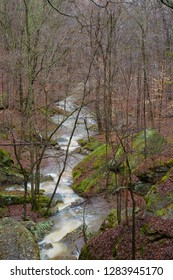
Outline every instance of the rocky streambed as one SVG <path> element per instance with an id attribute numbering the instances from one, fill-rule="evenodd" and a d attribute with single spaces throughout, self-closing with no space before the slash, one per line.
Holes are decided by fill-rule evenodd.
<path id="1" fill-rule="evenodd" d="M 71 187 L 73 182 L 72 173 L 73 169 L 89 152 L 80 148 L 78 142 L 79 139 L 86 139 L 94 134 L 96 125 L 92 115 L 86 107 L 82 108 L 79 115 L 77 109 L 83 89 L 83 84 L 79 84 L 73 93 L 65 100 L 57 103 L 57 107 L 62 114 L 54 115 L 51 120 L 57 125 L 67 117 L 63 112 L 70 114 L 75 111 L 63 124 L 54 136 L 54 140 L 59 146 L 61 150 L 51 149 L 46 150 L 47 163 L 41 171 L 43 179 L 41 185 L 41 189 L 44 190 L 44 194 L 49 198 L 54 190 L 57 181 L 64 166 L 64 161 L 68 148 L 68 154 L 65 168 L 55 195 L 56 207 L 54 210 L 54 215 L 50 216 L 47 221 L 39 223 L 19 223 L 9 218 L 1 219 L 1 225 L 0 238 L 2 245 L 0 259 L 77 259 L 80 251 L 84 243 L 84 235 L 89 235 L 98 230 L 102 222 L 112 206 L 103 196 L 97 196 L 87 200 L 81 197 L 74 192 Z M 7 191 L 7 194 L 2 195 L 2 199 L 7 199 L 8 191 L 17 190 L 22 191 L 21 187 L 16 187 L 12 180 L 11 185 L 4 187 L 4 191 Z M 15 203 L 21 203 L 23 197 L 12 195 Z M 8 231 L 9 236 L 5 240 L 5 231 Z M 70 136 L 75 125 L 76 125 L 73 137 Z M 2 208 L 2 215 L 3 217 L 5 208 Z M 10 251 L 6 247 L 11 247 Z M 20 233 L 23 239 L 20 239 Z"/>

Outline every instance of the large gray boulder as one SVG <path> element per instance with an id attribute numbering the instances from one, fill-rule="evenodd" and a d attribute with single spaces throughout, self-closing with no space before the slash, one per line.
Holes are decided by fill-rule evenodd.
<path id="1" fill-rule="evenodd" d="M 0 259 L 7 260 L 36 260 L 40 259 L 39 250 L 38 244 L 36 242 L 31 232 L 24 227 L 21 223 L 14 220 L 10 218 L 4 218 L 0 220 Z"/>

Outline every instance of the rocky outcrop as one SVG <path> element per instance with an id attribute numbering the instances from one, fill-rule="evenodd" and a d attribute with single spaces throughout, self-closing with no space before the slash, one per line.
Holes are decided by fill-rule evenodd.
<path id="1" fill-rule="evenodd" d="M 136 230 L 136 259 L 165 259 L 163 260 L 173 259 L 173 201 L 173 168 L 171 168 L 162 179 L 155 184 L 150 190 L 146 197 L 146 206 L 144 210 L 136 214 L 136 220 L 135 224 Z M 90 240 L 88 244 L 83 247 L 79 258 L 82 259 L 132 259 L 132 252 L 131 248 L 132 244 L 132 221 L 129 217 L 129 224 L 125 223 L 125 221 L 122 217 L 123 222 L 119 225 L 117 224 L 116 211 L 114 208 L 104 221 L 100 229 L 94 237 Z"/>
<path id="2" fill-rule="evenodd" d="M 163 260 L 173 259 L 173 171 L 173 165 L 172 152 L 168 149 L 171 147 L 161 135 L 155 130 L 151 129 L 147 131 L 147 153 L 145 154 L 144 132 L 140 132 L 134 136 L 127 154 L 125 154 L 123 149 L 120 145 L 115 155 L 109 163 L 109 170 L 120 179 L 125 178 L 128 169 L 130 165 L 131 177 L 131 181 L 136 204 L 135 213 L 136 211 L 135 224 L 135 244 L 136 250 L 135 255 L 136 259 L 150 259 Z M 99 231 L 94 235 L 82 249 L 79 258 L 80 259 L 110 260 L 108 259 L 123 260 L 132 259 L 132 227 L 133 221 L 130 208 L 128 215 L 128 220 L 123 214 L 124 211 L 122 207 L 121 218 L 121 223 L 117 224 L 117 218 L 116 209 L 112 209 L 102 224 Z M 85 169 L 81 172 L 81 165 L 74 174 L 76 176 L 82 176 L 83 181 L 80 181 L 80 185 L 86 178 L 84 177 Z M 87 165 L 94 167 L 94 162 Z M 117 185 L 116 190 L 120 191 Z M 127 203 L 130 204 L 130 198 Z M 140 198 L 142 203 L 140 206 Z M 128 163 L 126 157 L 128 157 Z"/>
<path id="3" fill-rule="evenodd" d="M 101 145 L 92 152 L 81 161 L 73 170 L 73 175 L 74 183 L 72 187 L 74 191 L 84 196 L 90 194 L 96 194 L 102 192 L 105 188 L 105 183 L 107 176 L 109 169 L 108 171 L 108 166 L 107 162 L 111 159 L 112 152 L 110 147 L 105 144 Z M 111 183 L 107 186 L 111 188 L 112 184 Z"/>
<path id="4" fill-rule="evenodd" d="M 6 151 L 2 149 L 0 149 L 0 184 L 20 184 L 23 182 L 23 178 L 22 173 L 21 175 L 18 169 L 17 169 L 13 163 L 13 161 L 10 156 L 10 154 Z"/>
<path id="5" fill-rule="evenodd" d="M 172 185 L 173 179 L 173 168 L 171 168 L 161 180 L 153 186 L 149 193 L 147 194 L 146 199 L 147 203 L 146 210 L 146 214 L 158 217 L 160 217 L 164 219 L 173 219 L 173 183 Z"/>
<path id="6" fill-rule="evenodd" d="M 144 130 L 136 134 L 131 141 L 126 156 L 122 145 L 118 146 L 115 155 L 113 149 L 109 145 L 98 143 L 93 141 L 89 142 L 80 140 L 79 142 L 82 147 L 89 150 L 91 153 L 82 160 L 73 170 L 73 175 L 74 183 L 72 187 L 77 192 L 84 196 L 91 195 L 105 191 L 113 194 L 119 187 L 115 181 L 115 173 L 122 177 L 127 178 L 127 158 L 133 177 L 134 187 L 136 184 L 136 192 L 146 194 L 154 182 L 161 178 L 165 174 L 169 168 L 171 163 L 167 165 L 167 160 L 162 163 L 153 161 L 154 156 L 161 152 L 164 148 L 167 140 L 154 129 L 148 129 L 146 132 L 147 147 L 145 152 L 145 139 Z M 148 168 L 144 173 L 139 167 L 144 161 L 147 167 L 146 158 L 147 154 L 147 160 L 151 158 L 151 169 Z"/>
<path id="7" fill-rule="evenodd" d="M 39 250 L 38 244 L 36 242 L 32 233 L 28 230 L 20 223 L 10 218 L 4 218 L 0 220 L 0 259 L 3 260 L 36 260 L 40 259 Z"/>

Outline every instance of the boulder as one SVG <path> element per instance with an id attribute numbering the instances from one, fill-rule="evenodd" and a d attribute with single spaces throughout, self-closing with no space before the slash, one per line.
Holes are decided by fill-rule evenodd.
<path id="1" fill-rule="evenodd" d="M 28 230 L 19 222 L 10 218 L 4 218 L 0 220 L 0 259 L 3 260 L 36 260 L 40 259 L 39 248 L 31 232 Z"/>
<path id="2" fill-rule="evenodd" d="M 149 193 L 147 194 L 146 199 L 147 204 L 146 209 L 146 214 L 164 218 L 165 219 L 173 219 L 173 187 L 172 183 L 173 179 L 173 168 L 171 168 L 161 180 L 153 186 Z"/>

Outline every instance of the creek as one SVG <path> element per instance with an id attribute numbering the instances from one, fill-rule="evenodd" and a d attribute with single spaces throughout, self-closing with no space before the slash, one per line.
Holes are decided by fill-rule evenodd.
<path id="1" fill-rule="evenodd" d="M 87 132 L 84 120 L 87 120 L 87 124 L 88 128 L 93 125 L 95 125 L 95 121 L 88 109 L 85 106 L 81 111 L 78 119 L 76 128 L 70 143 L 68 157 L 65 170 L 58 187 L 55 197 L 62 201 L 57 204 L 59 210 L 57 213 L 50 217 L 54 225 L 51 231 L 39 243 L 41 255 L 41 259 L 77 259 L 81 248 L 84 244 L 82 233 L 82 226 L 84 222 L 84 218 L 87 226 L 87 232 L 93 232 L 98 230 L 102 222 L 109 210 L 109 207 L 103 197 L 93 198 L 85 202 L 84 198 L 80 197 L 74 193 L 71 187 L 73 181 L 72 176 L 72 170 L 85 156 L 74 151 L 79 147 L 77 140 L 84 138 L 87 138 Z M 59 175 L 63 167 L 63 163 L 67 147 L 74 124 L 77 115 L 77 111 L 66 120 L 54 136 L 54 140 L 56 140 L 60 147 L 60 150 L 56 151 L 49 149 L 45 152 L 48 159 L 48 164 L 42 170 L 42 175 L 53 178 L 52 180 L 41 183 L 41 189 L 44 189 L 47 195 L 51 195 L 53 191 Z M 82 85 L 80 83 L 73 93 L 63 101 L 57 103 L 57 107 L 71 113 L 77 106 L 76 104 L 79 100 Z M 53 122 L 58 124 L 66 117 L 63 115 L 54 115 L 52 118 Z M 95 133 L 94 132 L 90 132 L 90 136 Z"/>

